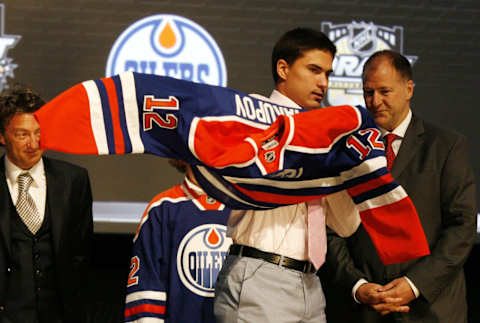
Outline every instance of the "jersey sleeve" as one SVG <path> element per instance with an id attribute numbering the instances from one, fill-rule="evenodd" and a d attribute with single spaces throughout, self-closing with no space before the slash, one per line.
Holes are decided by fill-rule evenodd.
<path id="1" fill-rule="evenodd" d="M 163 322 L 166 316 L 167 308 L 167 275 L 168 257 L 164 254 L 168 248 L 165 235 L 167 234 L 162 226 L 162 207 L 154 207 L 147 211 L 142 219 L 142 223 L 134 241 L 130 270 L 127 282 L 127 288 L 125 312 L 125 322 L 158 322 Z"/>

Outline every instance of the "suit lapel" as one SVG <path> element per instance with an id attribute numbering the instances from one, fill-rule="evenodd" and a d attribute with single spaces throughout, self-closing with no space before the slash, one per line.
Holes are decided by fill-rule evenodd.
<path id="1" fill-rule="evenodd" d="M 409 163 L 410 161 L 419 151 L 421 149 L 423 140 L 422 135 L 424 131 L 423 121 L 414 115 L 413 114 L 410 124 L 407 129 L 398 153 L 392 168 L 392 174 L 394 178 L 398 178 Z"/>
<path id="2" fill-rule="evenodd" d="M 64 204 L 64 195 L 63 188 L 65 187 L 64 182 L 64 176 L 61 176 L 56 168 L 52 167 L 50 160 L 44 157 L 45 174 L 47 186 L 47 210 L 49 213 L 55 252 L 58 253 L 60 244 L 63 225 L 63 220 L 62 211 Z"/>
<path id="3" fill-rule="evenodd" d="M 12 209 L 10 204 L 11 196 L 6 179 L 5 172 L 5 160 L 4 162 L 5 154 L 0 160 L 0 196 L 3 196 L 5 202 L 0 204 L 0 234 L 6 247 L 9 254 L 11 253 L 10 225 L 10 221 Z"/>

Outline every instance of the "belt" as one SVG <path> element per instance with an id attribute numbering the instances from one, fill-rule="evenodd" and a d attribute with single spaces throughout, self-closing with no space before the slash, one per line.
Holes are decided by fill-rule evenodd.
<path id="1" fill-rule="evenodd" d="M 247 246 L 235 244 L 230 245 L 229 254 L 234 255 L 248 257 L 258 259 L 262 259 L 268 262 L 287 268 L 296 270 L 305 273 L 315 273 L 316 271 L 315 267 L 308 261 L 302 261 L 291 258 L 277 254 L 273 253 L 265 252 L 255 248 Z"/>

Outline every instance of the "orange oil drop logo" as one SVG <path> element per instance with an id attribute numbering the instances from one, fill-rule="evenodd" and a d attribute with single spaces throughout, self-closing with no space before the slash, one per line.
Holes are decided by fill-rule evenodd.
<path id="1" fill-rule="evenodd" d="M 211 231 L 208 237 L 208 242 L 212 245 L 216 245 L 219 241 L 219 236 L 216 231 L 217 230 L 211 230 Z"/>
<path id="2" fill-rule="evenodd" d="M 171 48 L 175 45 L 176 41 L 176 37 L 174 32 L 172 28 L 169 23 L 167 23 L 164 28 L 161 32 L 159 38 L 160 45 L 164 47 L 165 48 Z"/>

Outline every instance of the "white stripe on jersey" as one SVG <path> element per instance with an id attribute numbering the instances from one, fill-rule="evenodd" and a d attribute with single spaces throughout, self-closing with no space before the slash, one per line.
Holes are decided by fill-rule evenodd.
<path id="1" fill-rule="evenodd" d="M 134 302 L 135 301 L 147 299 L 152 300 L 162 301 L 166 301 L 167 297 L 167 296 L 166 292 L 148 290 L 146 291 L 141 291 L 130 293 L 126 296 L 126 303 Z"/>
<path id="2" fill-rule="evenodd" d="M 258 178 L 242 178 L 236 177 L 224 176 L 223 178 L 229 182 L 237 184 L 249 184 L 262 186 L 273 187 L 281 189 L 302 189 L 320 187 L 331 187 L 339 185 L 343 183 L 340 177 L 328 177 L 311 180 L 286 181 L 282 181 L 278 179 Z"/>
<path id="3" fill-rule="evenodd" d="M 196 167 L 200 173 L 204 176 L 206 180 L 212 184 L 216 189 L 220 191 L 239 202 L 244 204 L 253 206 L 255 207 L 269 209 L 269 207 L 264 206 L 251 203 L 248 202 L 235 195 L 229 190 L 220 182 L 208 172 L 208 171 L 205 167 L 196 165 L 198 166 L 194 166 Z"/>
<path id="4" fill-rule="evenodd" d="M 139 111 L 137 103 L 135 83 L 134 76 L 132 72 L 126 72 L 124 73 L 120 73 L 119 76 L 121 81 L 125 114 L 126 123 L 132 147 L 132 153 L 144 153 L 144 146 L 140 135 L 141 133 L 141 129 L 139 121 Z"/>
<path id="5" fill-rule="evenodd" d="M 108 145 L 106 135 L 103 112 L 102 107 L 100 96 L 98 89 L 94 81 L 86 81 L 82 83 L 88 95 L 90 112 L 91 126 L 94 136 L 95 141 L 99 155 L 104 155 L 109 154 Z"/>
<path id="6" fill-rule="evenodd" d="M 340 185 L 345 181 L 351 179 L 376 171 L 383 167 L 386 167 L 386 161 L 385 157 L 381 156 L 366 160 L 359 165 L 352 168 L 347 171 L 342 172 L 339 176 L 321 178 L 310 180 L 300 180 L 296 181 L 290 180 L 286 181 L 282 181 L 278 179 L 258 178 L 245 178 L 226 176 L 222 177 L 228 181 L 237 184 L 247 184 L 271 187 L 275 187 L 281 189 L 300 189 L 320 187 L 334 187 Z"/>
<path id="7" fill-rule="evenodd" d="M 370 159 L 366 160 L 360 164 L 348 170 L 341 173 L 341 177 L 346 181 L 352 179 L 371 173 L 380 169 L 386 166 L 386 159 L 384 156 L 380 156 Z"/>
<path id="8" fill-rule="evenodd" d="M 128 323 L 164 323 L 164 319 L 151 317 L 143 317 L 133 321 L 128 321 Z"/>
<path id="9" fill-rule="evenodd" d="M 401 186 L 397 186 L 396 188 L 382 195 L 367 200 L 357 205 L 359 212 L 367 210 L 372 210 L 375 208 L 380 207 L 398 202 L 403 199 L 407 197 L 407 194 Z"/>

